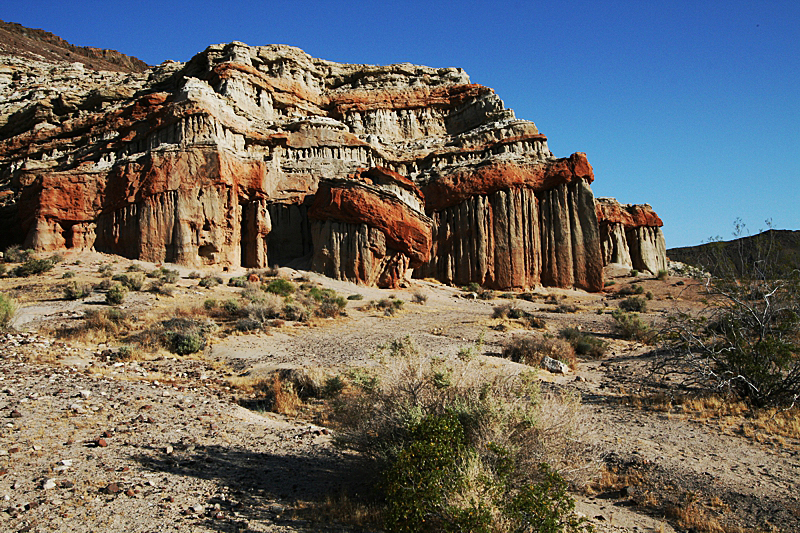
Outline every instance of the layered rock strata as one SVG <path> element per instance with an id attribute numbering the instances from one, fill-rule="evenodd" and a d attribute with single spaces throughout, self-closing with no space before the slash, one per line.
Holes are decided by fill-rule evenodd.
<path id="1" fill-rule="evenodd" d="M 661 229 L 663 222 L 648 204 L 621 204 L 612 198 L 597 198 L 596 207 L 602 244 L 603 260 L 605 264 L 618 264 L 654 274 L 667 269 L 666 244 Z"/>
<path id="2" fill-rule="evenodd" d="M 330 276 L 383 286 L 395 286 L 412 274 L 458 284 L 476 282 L 497 288 L 523 288 L 541 285 L 602 289 L 601 233 L 590 185 L 595 176 L 583 153 L 555 159 L 534 123 L 517 119 L 491 89 L 471 83 L 462 69 L 425 67 L 406 64 L 382 66 L 340 64 L 310 57 L 299 49 L 281 45 L 252 47 L 236 42 L 212 46 L 186 63 L 168 62 L 141 73 L 96 72 L 69 64 L 0 57 L 0 217 L 15 229 L 5 237 L 42 251 L 70 248 L 91 248 L 151 261 L 172 261 L 184 264 L 258 267 L 277 263 L 309 266 Z"/>

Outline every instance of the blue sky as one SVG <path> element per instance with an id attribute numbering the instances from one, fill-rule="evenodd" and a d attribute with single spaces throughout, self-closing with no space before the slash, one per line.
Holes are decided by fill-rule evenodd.
<path id="1" fill-rule="evenodd" d="M 534 121 L 558 157 L 585 151 L 595 170 L 595 196 L 613 196 L 626 203 L 650 203 L 663 220 L 668 247 L 698 244 L 718 235 L 730 239 L 735 217 L 740 217 L 752 233 L 764 228 L 766 218 L 778 229 L 800 229 L 800 2 L 705 2 L 701 1 L 569 2 L 468 1 L 454 2 L 344 2 L 278 1 L 181 2 L 51 1 L 25 0 L 0 5 L 0 19 L 50 31 L 72 43 L 119 50 L 153 64 L 169 59 L 184 61 L 210 44 L 238 40 L 253 45 L 283 43 L 300 47 L 313 56 L 341 62 L 381 64 L 400 62 L 465 68 L 472 81 L 492 87 L 518 117 Z"/>

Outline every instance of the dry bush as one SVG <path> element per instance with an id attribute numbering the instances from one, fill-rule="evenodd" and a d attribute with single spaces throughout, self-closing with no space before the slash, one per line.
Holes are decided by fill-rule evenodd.
<path id="1" fill-rule="evenodd" d="M 599 468 L 598 455 L 588 435 L 578 397 L 565 393 L 541 394 L 534 373 L 518 367 L 492 371 L 483 366 L 477 358 L 431 358 L 424 355 L 407 338 L 392 342 L 384 348 L 383 365 L 373 372 L 359 371 L 350 374 L 351 387 L 342 395 L 337 407 L 335 421 L 341 426 L 340 441 L 383 464 L 393 459 L 409 425 L 427 416 L 455 412 L 462 421 L 471 443 L 484 452 L 494 445 L 513 451 L 516 468 L 515 475 L 519 481 L 536 478 L 540 462 L 547 463 L 576 486 L 584 486 Z"/>
<path id="2" fill-rule="evenodd" d="M 11 324 L 17 311 L 17 305 L 14 299 L 1 293 L 0 294 L 0 329 L 8 328 Z"/>
<path id="3" fill-rule="evenodd" d="M 106 342 L 117 339 L 134 327 L 134 322 L 130 315 L 116 308 L 100 310 L 90 310 L 85 312 L 83 321 L 76 326 L 60 328 L 53 332 L 56 337 L 85 341 L 83 342 Z"/>
<path id="4" fill-rule="evenodd" d="M 575 351 L 571 344 L 565 340 L 546 336 L 542 337 L 522 336 L 516 336 L 506 342 L 502 352 L 503 357 L 513 361 L 531 366 L 539 366 L 545 356 L 559 360 L 574 368 L 577 363 Z"/>
<path id="5" fill-rule="evenodd" d="M 412 302 L 418 304 L 423 305 L 427 302 L 428 296 L 424 293 L 421 291 L 415 291 L 412 297 Z"/>

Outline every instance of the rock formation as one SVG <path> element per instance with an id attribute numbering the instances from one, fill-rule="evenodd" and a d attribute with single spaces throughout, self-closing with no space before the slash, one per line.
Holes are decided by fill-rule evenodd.
<path id="1" fill-rule="evenodd" d="M 621 204 L 612 198 L 598 198 L 596 202 L 597 218 L 599 222 L 602 244 L 603 260 L 605 264 L 618 264 L 654 274 L 667 269 L 666 246 L 661 228 L 664 224 L 648 204 Z"/>
<path id="2" fill-rule="evenodd" d="M 491 89 L 471 83 L 462 69 L 425 67 L 406 64 L 383 66 L 341 64 L 313 58 L 296 48 L 280 45 L 253 47 L 237 42 L 210 47 L 186 63 L 167 62 L 138 74 L 87 70 L 83 65 L 0 56 L 0 219 L 15 229 L 5 237 L 42 251 L 89 247 L 138 259 L 197 265 L 260 267 L 277 263 L 307 266 L 332 277 L 394 287 L 412 274 L 458 284 L 474 282 L 500 289 L 546 285 L 599 290 L 603 287 L 601 232 L 590 184 L 595 177 L 584 153 L 555 159 L 533 122 L 516 119 Z M 650 258 L 646 249 L 633 255 Z"/>

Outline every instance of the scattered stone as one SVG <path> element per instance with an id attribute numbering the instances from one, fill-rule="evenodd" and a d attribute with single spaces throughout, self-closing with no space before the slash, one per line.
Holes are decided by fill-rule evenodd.
<path id="1" fill-rule="evenodd" d="M 108 445 L 107 441 L 103 438 L 98 438 L 95 442 L 96 446 L 101 447 L 107 447 Z"/>
<path id="2" fill-rule="evenodd" d="M 9 416 L 11 417 L 9 418 L 20 418 L 22 417 L 22 413 L 20 411 L 16 410 L 12 410 Z"/>
<path id="3" fill-rule="evenodd" d="M 555 359 L 551 358 L 545 355 L 541 363 L 542 368 L 552 373 L 565 374 L 569 373 L 569 367 L 564 363 Z"/>
<path id="4" fill-rule="evenodd" d="M 46 490 L 56 488 L 56 480 L 51 478 L 47 478 L 43 484 L 43 489 Z"/>
<path id="5" fill-rule="evenodd" d="M 122 490 L 116 482 L 111 482 L 104 489 L 107 494 L 116 494 L 118 493 Z"/>

